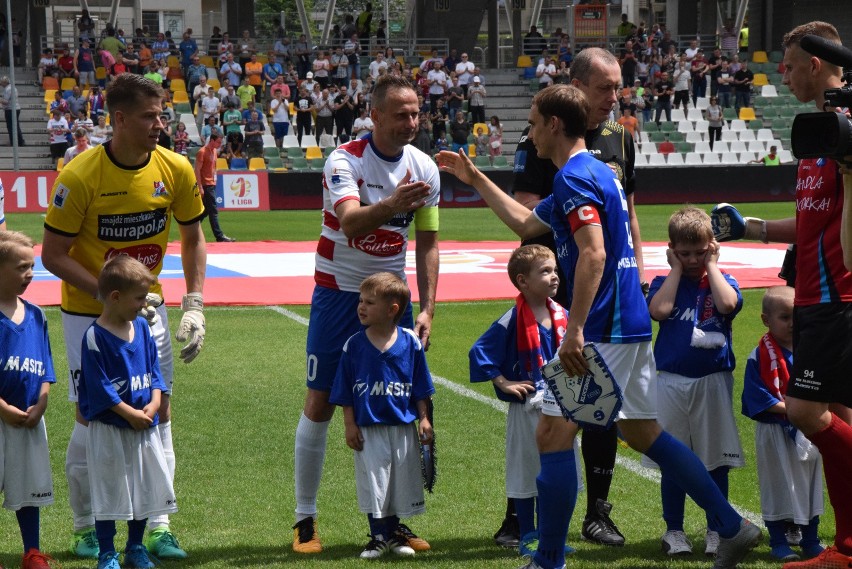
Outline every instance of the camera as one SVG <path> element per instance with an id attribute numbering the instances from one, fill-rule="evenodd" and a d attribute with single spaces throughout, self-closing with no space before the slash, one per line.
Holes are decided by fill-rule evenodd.
<path id="1" fill-rule="evenodd" d="M 791 137 L 793 154 L 799 159 L 827 157 L 840 161 L 852 153 L 852 121 L 845 114 L 836 112 L 802 113 L 794 118 Z M 838 44 L 813 35 L 805 35 L 800 42 L 803 50 L 828 62 L 843 68 L 843 87 L 824 90 L 825 108 L 852 108 L 852 51 Z"/>

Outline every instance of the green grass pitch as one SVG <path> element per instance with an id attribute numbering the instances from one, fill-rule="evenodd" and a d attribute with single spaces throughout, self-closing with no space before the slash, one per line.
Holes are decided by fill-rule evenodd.
<path id="1" fill-rule="evenodd" d="M 511 304 L 507 301 L 439 303 L 428 361 L 437 381 L 436 420 L 440 471 L 435 493 L 427 496 L 427 513 L 411 520 L 409 526 L 432 543 L 433 550 L 406 561 L 389 557 L 369 563 L 356 558 L 367 539 L 367 523 L 356 506 L 352 452 L 345 445 L 339 412 L 332 423 L 319 502 L 320 533 L 326 550 L 316 557 L 292 554 L 294 433 L 304 398 L 304 346 L 308 306 L 208 308 L 205 347 L 198 359 L 188 366 L 177 361 L 173 416 L 177 464 L 176 487 L 180 511 L 172 519 L 172 528 L 191 557 L 184 561 L 164 562 L 163 566 L 192 568 L 363 567 L 371 563 L 404 567 L 467 568 L 514 568 L 524 564 L 515 552 L 494 546 L 491 536 L 501 522 L 505 505 L 503 478 L 505 416 L 489 385 L 472 385 L 468 382 L 467 351 L 472 342 Z M 686 529 L 696 548 L 694 556 L 670 561 L 660 550 L 659 539 L 664 530 L 657 482 L 630 470 L 639 455 L 622 447 L 611 493 L 613 517 L 627 537 L 627 547 L 612 550 L 579 541 L 579 528 L 585 506 L 585 493 L 580 494 L 568 541 L 577 551 L 567 566 L 586 568 L 708 568 L 711 562 L 702 555 L 704 519 L 697 507 L 688 503 Z M 73 425 L 73 409 L 67 401 L 66 369 L 59 310 L 48 309 L 58 382 L 53 389 L 47 415 L 56 504 L 42 510 L 42 549 L 56 557 L 65 569 L 93 569 L 96 563 L 74 559 L 66 552 L 72 527 L 64 473 L 65 448 Z M 220 216 L 225 231 L 243 241 L 258 239 L 314 240 L 321 222 L 318 212 L 276 212 L 252 214 L 225 212 Z M 760 514 L 754 457 L 753 423 L 738 414 L 741 372 L 736 374 L 734 405 L 748 465 L 731 473 L 731 501 L 744 511 Z M 481 210 L 444 210 L 441 238 L 457 240 L 513 239 L 489 212 Z M 760 290 L 746 291 L 744 309 L 735 321 L 734 342 L 740 370 L 763 331 L 759 318 Z M 0 520 L 0 565 L 19 567 L 21 547 L 14 516 L 7 510 Z M 651 206 L 638 208 L 645 241 L 666 241 L 666 220 L 676 206 Z M 793 204 L 748 204 L 742 212 L 772 218 L 793 215 Z M 40 240 L 42 219 L 40 215 L 8 215 L 9 228 L 21 229 Z M 754 569 L 780 567 L 769 556 L 765 543 L 740 566 Z M 833 537 L 833 517 L 827 502 L 820 532 L 825 542 Z M 173 330 L 180 316 L 179 310 L 169 310 Z M 118 547 L 122 546 L 127 531 L 119 524 Z"/>

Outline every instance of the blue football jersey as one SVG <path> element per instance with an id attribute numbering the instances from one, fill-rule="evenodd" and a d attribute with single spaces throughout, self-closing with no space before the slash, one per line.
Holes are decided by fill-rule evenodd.
<path id="1" fill-rule="evenodd" d="M 23 411 L 36 403 L 43 383 L 55 383 L 56 379 L 53 366 L 46 319 L 42 309 L 22 299 L 25 307 L 24 319 L 20 324 L 16 324 L 0 312 L 0 397 L 7 403 Z"/>
<path id="2" fill-rule="evenodd" d="M 659 322 L 659 329 L 654 348 L 655 361 L 658 370 L 693 378 L 703 377 L 714 373 L 733 370 L 736 364 L 732 343 L 732 321 L 742 308 L 743 299 L 736 280 L 732 276 L 722 273 L 726 281 L 737 293 L 737 307 L 729 314 L 721 315 L 712 302 L 712 296 L 707 288 L 702 295 L 698 282 L 685 277 L 681 277 L 672 311 L 667 319 Z M 693 330 L 697 326 L 704 332 L 719 332 L 725 337 L 725 345 L 717 348 L 706 349 L 691 346 Z M 656 294 L 666 278 L 658 275 L 652 282 L 647 299 L 649 303 Z M 706 313 L 702 315 L 697 314 L 699 301 L 704 306 Z"/>
<path id="3" fill-rule="evenodd" d="M 78 399 L 81 413 L 89 422 L 94 420 L 124 428 L 132 428 L 127 421 L 110 409 L 122 402 L 136 409 L 142 410 L 151 400 L 152 389 L 167 390 L 160 369 L 156 345 L 145 318 L 137 317 L 134 323 L 134 339 L 129 343 L 117 337 L 95 322 L 87 330 L 82 341 L 81 362 L 81 379 L 79 383 Z M 153 426 L 158 425 L 159 415 L 154 418 Z"/>
<path id="4" fill-rule="evenodd" d="M 585 341 L 611 343 L 633 343 L 651 340 L 651 323 L 641 286 L 630 229 L 627 201 L 623 188 L 611 169 L 586 151 L 572 156 L 554 178 L 554 193 L 536 206 L 534 213 L 542 222 L 551 227 L 556 242 L 558 262 L 567 280 L 567 309 L 573 298 L 575 267 L 579 259 L 579 253 L 567 215 L 583 205 L 592 205 L 598 212 L 602 227 L 606 257 L 603 274 L 583 331 Z"/>
<path id="5" fill-rule="evenodd" d="M 785 426 L 791 425 L 785 414 L 768 412 L 767 410 L 784 400 L 779 399 L 769 390 L 761 377 L 759 349 L 755 348 L 748 357 L 745 370 L 741 400 L 742 406 L 741 410 L 742 414 L 756 421 L 766 423 L 776 423 Z M 793 353 L 781 346 L 781 356 L 785 359 L 788 370 L 793 370 Z"/>
<path id="6" fill-rule="evenodd" d="M 500 375 L 511 381 L 529 381 L 527 374 L 522 368 L 519 359 L 517 336 L 517 307 L 512 307 L 501 318 L 494 322 L 484 334 L 474 343 L 469 352 L 470 379 L 472 383 L 490 381 Z M 540 323 L 538 327 L 542 356 L 546 362 L 553 358 L 558 348 L 553 339 L 552 329 L 546 329 Z M 495 395 L 501 400 L 512 403 L 522 403 L 526 401 L 503 392 L 495 386 Z M 536 386 L 537 390 L 543 390 L 547 384 L 543 380 Z"/>
<path id="7" fill-rule="evenodd" d="M 411 330 L 397 326 L 397 340 L 387 351 L 381 352 L 368 340 L 365 330 L 354 335 L 346 341 L 330 396 L 330 402 L 337 405 L 354 407 L 355 423 L 360 426 L 410 424 L 418 418 L 416 402 L 427 398 L 435 392 L 421 343 Z"/>

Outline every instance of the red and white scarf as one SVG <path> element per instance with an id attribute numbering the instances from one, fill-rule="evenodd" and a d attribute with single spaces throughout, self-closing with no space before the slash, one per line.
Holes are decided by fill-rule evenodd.
<path id="1" fill-rule="evenodd" d="M 758 345 L 758 360 L 761 378 L 770 394 L 776 398 L 783 401 L 790 375 L 784 355 L 781 347 L 776 340 L 770 333 L 766 333 L 761 339 Z"/>
<path id="2" fill-rule="evenodd" d="M 540 368 L 546 363 L 542 352 L 538 327 L 539 326 L 532 309 L 528 304 L 523 294 L 519 294 L 516 299 L 517 323 L 517 344 L 519 359 L 523 373 L 536 385 L 542 380 Z M 551 299 L 547 299 L 547 306 L 550 313 L 552 329 L 556 347 L 561 345 L 567 326 L 567 317 L 564 309 L 557 303 Z"/>

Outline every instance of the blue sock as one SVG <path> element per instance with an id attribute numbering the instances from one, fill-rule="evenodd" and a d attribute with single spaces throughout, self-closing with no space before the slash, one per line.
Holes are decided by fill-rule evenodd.
<path id="1" fill-rule="evenodd" d="M 725 499 L 728 500 L 729 490 L 729 475 L 730 467 L 726 466 L 721 466 L 709 472 L 710 477 L 719 489 Z M 713 521 L 708 514 L 707 519 L 707 528 L 713 531 L 719 531 L 713 525 Z"/>
<path id="2" fill-rule="evenodd" d="M 786 530 L 787 522 L 783 520 L 779 521 L 770 521 L 764 520 L 769 536 L 769 544 L 771 548 L 787 545 Z"/>
<path id="3" fill-rule="evenodd" d="M 16 511 L 16 515 L 23 542 L 24 553 L 26 553 L 31 549 L 39 549 L 40 516 L 38 507 L 23 507 Z"/>
<path id="4" fill-rule="evenodd" d="M 514 500 L 519 527 L 521 537 L 535 531 L 536 527 L 535 520 L 535 498 L 528 498 L 524 499 L 516 498 Z"/>
<path id="5" fill-rule="evenodd" d="M 400 524 L 400 520 L 398 516 L 393 515 L 382 519 L 386 520 L 385 521 L 386 529 L 388 536 L 393 535 L 397 530 Z"/>
<path id="6" fill-rule="evenodd" d="M 116 525 L 114 520 L 95 520 L 95 526 L 96 536 L 98 540 L 100 552 L 101 555 L 108 553 L 115 553 L 114 538 L 116 534 Z"/>
<path id="7" fill-rule="evenodd" d="M 731 538 L 739 531 L 742 518 L 729 504 L 711 478 L 705 467 L 693 452 L 664 430 L 647 451 L 646 455 L 659 465 L 663 476 L 669 475 L 693 500 L 701 508 L 707 513 L 708 519 L 713 521 L 712 525 L 722 538 Z"/>
<path id="8" fill-rule="evenodd" d="M 666 524 L 667 531 L 683 531 L 686 493 L 668 474 L 662 474 L 660 483 L 662 503 L 663 518 Z"/>
<path id="9" fill-rule="evenodd" d="M 537 481 L 539 504 L 539 544 L 534 560 L 544 569 L 560 569 L 565 563 L 564 551 L 569 524 L 577 500 L 577 480 L 574 450 L 540 454 L 541 468 Z"/>
<path id="10" fill-rule="evenodd" d="M 807 557 L 813 557 L 819 554 L 823 549 L 818 534 L 818 529 L 820 521 L 819 516 L 814 516 L 810 521 L 808 525 L 801 525 L 802 537 L 800 542 L 800 546 Z"/>
<path id="11" fill-rule="evenodd" d="M 128 548 L 134 545 L 141 545 L 143 542 L 143 538 L 146 525 L 147 519 L 141 520 L 132 520 L 128 521 L 128 537 L 126 547 Z"/>
<path id="12" fill-rule="evenodd" d="M 387 540 L 390 536 L 387 530 L 386 520 L 383 518 L 376 518 L 371 514 L 367 514 L 371 536 L 376 539 Z"/>

